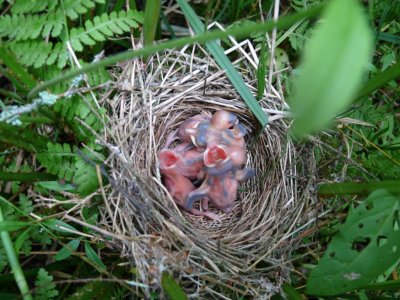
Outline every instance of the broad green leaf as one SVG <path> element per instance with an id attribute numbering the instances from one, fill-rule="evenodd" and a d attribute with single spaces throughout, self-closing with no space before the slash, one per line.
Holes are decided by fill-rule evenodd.
<path id="1" fill-rule="evenodd" d="M 400 247 L 400 200 L 385 190 L 377 190 L 355 209 L 350 212 L 346 222 L 342 225 L 338 234 L 334 236 L 322 258 L 316 268 L 312 270 L 307 283 L 306 292 L 313 295 L 329 296 L 360 288 L 370 283 L 389 268 L 399 259 Z"/>
<path id="2" fill-rule="evenodd" d="M 101 260 L 97 254 L 90 245 L 90 244 L 86 242 L 85 245 L 85 251 L 87 258 L 95 264 L 99 266 L 100 267 L 105 270 L 106 268 L 106 267 Z"/>
<path id="3" fill-rule="evenodd" d="M 180 286 L 176 282 L 173 277 L 170 276 L 167 272 L 163 272 L 161 282 L 162 287 L 166 294 L 173 300 L 187 300 L 188 298 Z"/>
<path id="4" fill-rule="evenodd" d="M 3 231 L 8 231 L 6 232 L 15 231 L 21 229 L 21 228 L 29 226 L 30 224 L 26 222 L 20 221 L 1 221 L 0 224 L 0 232 Z"/>
<path id="5" fill-rule="evenodd" d="M 237 72 L 235 68 L 232 64 L 229 59 L 225 54 L 223 48 L 219 45 L 217 41 L 212 41 L 205 43 L 208 50 L 215 59 L 221 69 L 226 70 L 226 74 L 229 79 L 237 91 L 241 96 L 247 105 L 260 123 L 263 129 L 267 125 L 268 121 L 268 117 L 246 85 L 241 75 Z M 204 32 L 204 25 L 196 14 L 187 2 L 186 0 L 177 0 L 177 1 L 186 17 L 193 28 L 196 34 L 200 34 Z"/>
<path id="6" fill-rule="evenodd" d="M 352 102 L 361 84 L 364 69 L 369 60 L 372 47 L 372 37 L 358 0 L 331 0 L 328 4 L 311 38 L 305 47 L 303 58 L 300 67 L 300 74 L 294 84 L 294 93 L 291 98 L 290 104 L 295 118 L 293 132 L 295 136 L 300 136 L 320 130 L 327 126 L 331 119 Z"/>
<path id="7" fill-rule="evenodd" d="M 61 248 L 55 256 L 54 259 L 57 261 L 63 260 L 67 258 L 73 254 L 73 253 L 78 247 L 80 243 L 80 239 L 74 239 L 68 243 L 62 248 Z"/>

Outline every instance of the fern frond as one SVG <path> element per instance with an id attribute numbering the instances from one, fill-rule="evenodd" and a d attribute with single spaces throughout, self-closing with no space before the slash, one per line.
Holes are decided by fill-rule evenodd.
<path id="1" fill-rule="evenodd" d="M 85 196 L 95 191 L 99 186 L 97 172 L 95 167 L 86 163 L 84 159 L 78 156 L 76 163 L 76 171 L 74 177 L 74 181 L 78 186 L 77 190 L 81 196 Z"/>
<path id="2" fill-rule="evenodd" d="M 89 8 L 94 8 L 96 3 L 104 4 L 106 0 L 65 0 L 64 2 L 64 6 L 66 10 L 66 13 L 69 18 L 74 20 L 77 19 L 80 14 L 83 14 L 87 12 Z"/>
<path id="3" fill-rule="evenodd" d="M 57 176 L 61 179 L 64 179 L 68 181 L 72 179 L 75 167 L 75 157 L 76 155 L 69 144 L 57 144 L 47 143 L 47 151 L 43 153 L 38 153 L 37 157 L 40 163 L 46 168 L 48 172 Z"/>
<path id="4" fill-rule="evenodd" d="M 44 37 L 50 34 L 54 37 L 59 36 L 61 32 L 62 28 L 63 21 L 61 12 L 57 12 L 59 13 L 45 14 L 25 15 L 21 14 L 7 15 L 0 17 L 0 36 L 7 36 L 11 40 L 21 40 L 34 39 L 40 36 L 41 32 Z"/>
<path id="5" fill-rule="evenodd" d="M 85 102 L 80 96 L 75 95 L 75 96 L 58 100 L 54 107 L 55 111 L 61 114 L 61 115 L 65 120 L 68 125 L 73 131 L 76 135 L 79 140 L 88 142 L 93 141 L 94 137 L 93 132 L 99 133 L 103 128 L 103 124 L 96 114 L 94 114 L 88 106 L 88 103 L 92 105 L 92 101 L 89 96 L 85 98 Z M 105 112 L 102 110 L 97 110 L 98 115 L 103 115 Z M 85 126 L 78 121 L 74 118 L 77 118 L 87 125 Z"/>
<path id="6" fill-rule="evenodd" d="M 305 21 L 300 25 L 296 28 L 296 30 L 289 35 L 289 40 L 293 49 L 297 51 L 298 50 L 302 50 L 309 36 L 310 30 L 308 26 L 309 25 L 309 21 Z"/>
<path id="7" fill-rule="evenodd" d="M 51 9 L 56 3 L 57 5 L 57 1 L 51 0 L 42 0 L 38 1 L 26 0 L 16 0 L 18 1 L 14 1 L 14 5 L 11 8 L 11 12 L 14 14 L 31 13 L 35 13 L 43 11 L 47 9 L 47 8 Z"/>
<path id="8" fill-rule="evenodd" d="M 93 46 L 98 41 L 104 41 L 108 37 L 110 37 L 127 32 L 132 28 L 137 28 L 143 20 L 142 14 L 136 11 L 131 10 L 129 11 L 112 12 L 110 15 L 104 14 L 100 16 L 96 16 L 93 20 L 93 22 L 89 20 L 85 22 L 85 28 L 73 28 L 70 32 L 70 42 L 75 51 L 83 51 L 83 44 Z"/>
<path id="9" fill-rule="evenodd" d="M 46 64 L 49 65 L 53 65 L 57 60 L 57 66 L 61 69 L 66 65 L 68 58 L 68 54 L 65 47 L 62 43 L 57 43 L 53 48 L 53 43 L 34 40 L 32 41 L 14 42 L 10 44 L 10 49 L 14 54 L 17 58 L 20 63 L 28 67 L 32 66 L 36 68 L 39 68 Z"/>
<path id="10" fill-rule="evenodd" d="M 290 4 L 294 10 L 298 11 L 306 9 L 310 7 L 311 6 L 318 4 L 322 2 L 321 0 L 292 0 L 290 3 Z"/>
<path id="11" fill-rule="evenodd" d="M 49 274 L 45 269 L 41 268 L 40 268 L 37 276 L 37 280 L 35 282 L 35 295 L 34 299 L 37 300 L 50 300 L 55 298 L 59 293 L 56 288 L 56 286 L 53 282 L 53 276 L 49 275 Z"/>
<path id="12" fill-rule="evenodd" d="M 46 37 L 50 35 L 50 33 L 52 37 L 56 37 L 60 35 L 63 27 L 63 14 L 61 10 L 59 11 L 55 11 L 57 12 L 47 14 L 47 17 L 46 22 L 43 27 L 42 33 L 42 37 Z"/>

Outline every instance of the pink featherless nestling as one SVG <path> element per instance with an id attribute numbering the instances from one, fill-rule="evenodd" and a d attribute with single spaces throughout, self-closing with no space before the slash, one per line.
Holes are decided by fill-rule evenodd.
<path id="1" fill-rule="evenodd" d="M 190 212 L 195 215 L 204 216 L 214 220 L 219 220 L 218 216 L 211 212 L 198 210 L 191 207 L 189 209 L 186 202 L 189 193 L 196 189 L 192 182 L 189 179 L 182 175 L 177 167 L 181 158 L 173 151 L 164 150 L 159 154 L 160 166 L 160 171 L 163 176 L 164 185 L 170 193 L 176 203 L 181 207 L 188 210 Z"/>
<path id="2" fill-rule="evenodd" d="M 244 139 L 247 130 L 239 123 L 238 118 L 232 113 L 220 109 L 212 115 L 206 113 L 198 114 L 181 123 L 178 129 L 169 135 L 164 147 L 159 154 L 160 168 L 164 184 L 177 204 L 181 207 L 196 215 L 206 216 L 217 221 L 219 216 L 207 211 L 209 202 L 215 207 L 225 212 L 232 210 L 237 194 L 239 182 L 254 176 L 254 170 L 245 168 L 241 170 L 246 160 L 246 145 Z M 193 208 L 193 204 L 200 199 L 202 211 Z M 177 138 L 180 142 L 174 147 L 170 147 Z M 196 188 L 197 183 L 201 185 Z"/>

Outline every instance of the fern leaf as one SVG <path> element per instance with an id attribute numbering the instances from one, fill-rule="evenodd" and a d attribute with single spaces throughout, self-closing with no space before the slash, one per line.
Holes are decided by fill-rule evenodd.
<path id="1" fill-rule="evenodd" d="M 56 37 L 60 35 L 63 27 L 63 15 L 61 10 L 53 13 L 48 14 L 47 17 L 46 21 L 43 27 L 42 34 L 43 37 L 47 37 L 51 34 L 52 37 Z"/>
<path id="2" fill-rule="evenodd" d="M 30 201 L 28 197 L 26 195 L 22 194 L 19 197 L 19 207 L 24 213 L 28 215 L 29 214 L 33 211 L 32 201 Z"/>
<path id="3" fill-rule="evenodd" d="M 296 28 L 296 29 L 293 33 L 289 35 L 289 40 L 293 49 L 297 51 L 298 50 L 302 50 L 310 34 L 310 30 L 308 27 L 309 23 L 310 22 L 306 21 Z"/>
<path id="4" fill-rule="evenodd" d="M 51 5 L 48 4 L 55 3 L 53 2 L 57 3 L 57 1 L 51 0 L 46 0 L 34 1 L 30 0 L 26 1 L 18 0 L 20 1 L 14 1 L 14 5 L 12 6 L 11 11 L 14 14 L 31 13 L 35 13 L 43 11 L 50 6 L 51 9 Z"/>
<path id="5" fill-rule="evenodd" d="M 57 144 L 48 143 L 46 152 L 38 154 L 37 158 L 42 165 L 46 168 L 49 173 L 56 175 L 61 179 L 64 179 L 68 181 L 72 179 L 75 166 L 75 155 L 72 150 L 70 144 L 63 144 L 63 145 L 56 143 Z"/>
<path id="6" fill-rule="evenodd" d="M 126 11 L 112 12 L 110 15 L 104 14 L 99 17 L 97 15 L 93 20 L 93 22 L 89 20 L 85 22 L 85 28 L 73 28 L 70 33 L 70 42 L 75 51 L 83 51 L 83 44 L 90 46 L 93 46 L 97 42 L 106 40 L 106 38 L 127 32 L 129 32 L 130 28 L 137 28 L 139 24 L 137 23 L 143 21 L 142 14 L 136 11 L 132 11 L 124 12 Z"/>
<path id="7" fill-rule="evenodd" d="M 37 279 L 35 282 L 35 295 L 34 299 L 37 300 L 47 300 L 54 299 L 59 293 L 56 288 L 56 286 L 53 282 L 53 276 L 49 275 L 47 271 L 45 269 L 41 268 L 40 268 L 38 274 Z"/>
<path id="8" fill-rule="evenodd" d="M 64 2 L 64 6 L 66 9 L 66 13 L 69 18 L 74 20 L 77 19 L 80 14 L 84 14 L 85 13 L 90 9 L 95 7 L 95 2 L 99 3 L 104 4 L 106 0 L 65 0 Z"/>
<path id="9" fill-rule="evenodd" d="M 62 21 L 62 15 L 58 14 L 42 15 L 20 15 L 5 15 L 0 18 L 0 36 L 8 36 L 10 40 L 23 40 L 34 39 L 38 37 L 42 32 L 44 27 L 46 27 L 46 34 L 53 30 L 53 36 L 59 35 L 61 31 Z"/>
<path id="10" fill-rule="evenodd" d="M 68 58 L 68 54 L 66 51 L 65 46 L 61 43 L 57 43 L 53 48 L 53 44 L 50 42 L 46 43 L 41 41 L 24 41 L 20 42 L 14 42 L 10 44 L 10 49 L 16 56 L 20 63 L 28 67 L 32 66 L 36 68 L 39 68 L 46 64 L 49 65 L 53 65 L 57 60 L 57 66 L 61 69 L 66 65 Z"/>
<path id="11" fill-rule="evenodd" d="M 84 196 L 88 195 L 96 190 L 99 186 L 97 174 L 95 167 L 86 163 L 82 158 L 78 157 L 76 163 L 76 171 L 74 177 L 74 183 L 78 185 L 78 191 L 80 195 Z"/>

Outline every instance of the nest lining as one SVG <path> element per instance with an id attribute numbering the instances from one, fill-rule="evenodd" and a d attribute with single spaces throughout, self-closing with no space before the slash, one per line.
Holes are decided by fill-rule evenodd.
<path id="1" fill-rule="evenodd" d="M 207 285 L 203 292 L 219 296 L 220 278 L 231 283 L 230 287 L 240 294 L 258 295 L 275 290 L 272 285 L 268 284 L 268 272 L 278 273 L 282 281 L 287 279 L 291 251 L 299 243 L 293 237 L 306 220 L 311 208 L 308 188 L 312 182 L 297 180 L 303 175 L 298 172 L 311 172 L 315 168 L 313 158 L 297 147 L 287 137 L 288 123 L 284 118 L 286 105 L 281 94 L 274 89 L 260 103 L 264 110 L 271 116 L 269 125 L 259 137 L 255 137 L 257 122 L 221 70 L 202 48 L 196 45 L 179 51 L 173 50 L 153 56 L 145 66 L 140 60 L 130 61 L 114 69 L 116 94 L 110 103 L 112 112 L 104 144 L 113 145 L 114 150 L 108 159 L 114 186 L 108 199 L 109 217 L 106 226 L 118 234 L 133 238 L 121 244 L 123 254 L 132 258 L 139 271 L 141 281 L 149 285 L 158 283 L 162 272 L 166 269 L 171 270 L 192 288 Z M 246 137 L 248 158 L 246 166 L 256 169 L 256 177 L 240 185 L 240 190 L 232 212 L 224 213 L 211 207 L 210 210 L 219 215 L 222 223 L 190 214 L 177 206 L 163 185 L 158 168 L 158 155 L 169 133 L 176 129 L 182 121 L 203 111 L 214 112 L 221 109 L 233 112 L 251 133 Z M 257 55 L 243 56 L 240 49 L 235 64 L 253 93 L 256 61 L 249 61 Z M 254 48 L 248 43 L 250 50 Z"/>

